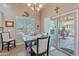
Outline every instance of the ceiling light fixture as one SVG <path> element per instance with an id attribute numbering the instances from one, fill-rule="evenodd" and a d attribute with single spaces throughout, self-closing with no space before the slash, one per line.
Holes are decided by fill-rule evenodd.
<path id="1" fill-rule="evenodd" d="M 71 16 L 67 16 L 63 18 L 66 20 L 71 20 L 75 17 Z"/>
<path id="2" fill-rule="evenodd" d="M 33 3 L 27 3 L 27 5 L 30 9 L 31 7 L 31 10 L 36 11 L 40 11 L 41 9 L 42 7 L 43 9 L 43 4 L 39 4 Z"/>

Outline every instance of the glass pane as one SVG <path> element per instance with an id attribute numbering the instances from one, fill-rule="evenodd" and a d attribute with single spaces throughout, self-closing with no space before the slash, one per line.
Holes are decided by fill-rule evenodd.
<path id="1" fill-rule="evenodd" d="M 62 48 L 65 52 L 66 51 L 71 54 L 74 54 L 74 48 L 75 50 L 74 46 L 75 42 L 74 44 L 75 35 L 74 37 L 74 30 L 75 20 L 76 16 L 75 18 L 76 14 L 77 13 L 70 13 L 72 14 L 68 14 L 59 18 L 58 26 L 59 30 L 58 28 L 59 36 L 60 41 L 59 42 L 61 50 Z"/>
<path id="2" fill-rule="evenodd" d="M 50 43 L 51 42 L 50 44 L 53 46 L 57 46 L 57 19 L 45 19 L 44 22 L 44 31 L 48 33 L 48 35 L 52 36 L 51 37 Z"/>
<path id="3" fill-rule="evenodd" d="M 36 27 L 35 26 L 35 20 L 33 19 L 28 18 L 24 17 L 16 17 L 16 31 L 19 32 L 26 32 L 24 33 L 29 34 L 35 31 Z"/>
<path id="4" fill-rule="evenodd" d="M 51 45 L 53 46 L 57 46 L 57 19 L 53 19 L 50 21 L 50 25 L 49 28 L 50 26 L 49 30 L 50 28 L 51 40 Z"/>

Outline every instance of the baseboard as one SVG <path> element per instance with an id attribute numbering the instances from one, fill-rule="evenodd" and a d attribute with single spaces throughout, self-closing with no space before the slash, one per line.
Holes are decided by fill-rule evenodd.
<path id="1" fill-rule="evenodd" d="M 18 42 L 20 43 L 16 43 L 16 45 L 21 45 L 25 43 L 23 42 Z"/>

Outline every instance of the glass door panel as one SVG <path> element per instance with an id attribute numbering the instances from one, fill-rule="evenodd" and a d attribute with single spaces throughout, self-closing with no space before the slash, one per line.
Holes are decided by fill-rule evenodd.
<path id="1" fill-rule="evenodd" d="M 59 45 L 60 49 L 61 49 L 73 55 L 74 53 L 75 47 L 74 46 L 75 42 L 74 38 L 75 40 L 74 31 L 75 20 L 76 16 L 75 18 L 76 14 L 77 13 L 72 13 L 59 17 L 58 25 L 59 39 Z"/>
<path id="2" fill-rule="evenodd" d="M 54 20 L 50 20 L 50 25 L 49 28 L 50 26 L 49 30 L 50 29 L 51 41 L 51 45 L 53 46 L 57 46 L 57 19 L 52 19 Z"/>
<path id="3" fill-rule="evenodd" d="M 51 46 L 57 46 L 57 18 L 53 19 L 49 19 L 49 17 L 47 20 L 47 17 L 44 21 L 44 32 L 47 32 L 49 36 L 50 34 L 51 38 L 50 42 Z"/>

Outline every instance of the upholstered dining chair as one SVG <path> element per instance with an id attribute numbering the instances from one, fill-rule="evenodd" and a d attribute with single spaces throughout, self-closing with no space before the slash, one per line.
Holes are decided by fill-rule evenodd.
<path id="1" fill-rule="evenodd" d="M 16 46 L 16 44 L 15 39 L 11 38 L 10 36 L 10 32 L 2 32 L 2 36 L 1 34 L 2 40 L 1 38 L 2 44 L 2 51 L 4 48 L 8 48 L 7 49 L 9 52 L 9 48 L 14 46 L 15 48 Z"/>
<path id="2" fill-rule="evenodd" d="M 32 49 L 36 56 L 41 56 L 47 54 L 48 57 L 49 53 L 49 48 L 50 36 L 46 37 L 37 38 L 37 45 L 36 46 L 32 46 Z"/>

